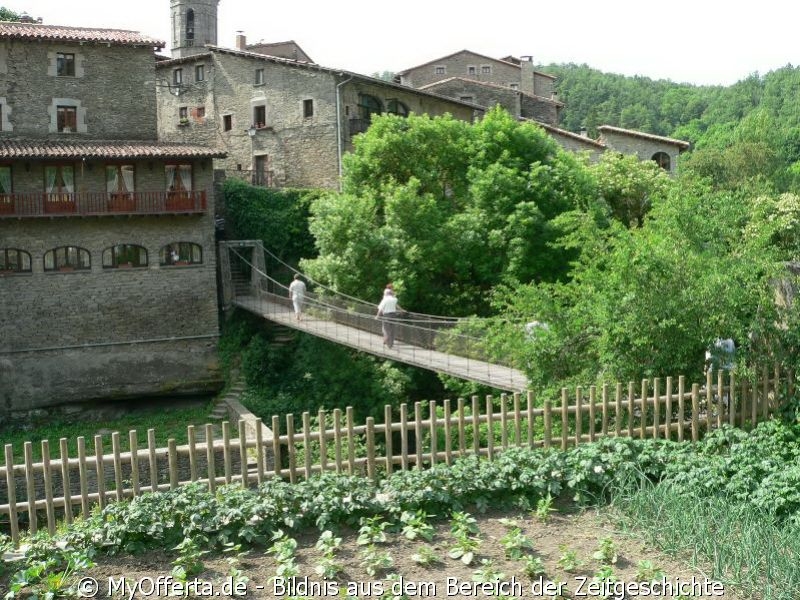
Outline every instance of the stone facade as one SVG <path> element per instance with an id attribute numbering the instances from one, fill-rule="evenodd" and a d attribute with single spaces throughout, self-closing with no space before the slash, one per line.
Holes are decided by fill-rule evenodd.
<path id="1" fill-rule="evenodd" d="M 684 151 L 688 149 L 690 144 L 684 141 L 646 133 L 638 131 L 608 126 L 601 126 L 597 128 L 600 135 L 599 141 L 608 148 L 624 154 L 632 154 L 643 160 L 654 160 L 671 174 L 675 174 L 677 170 L 678 156 Z"/>
<path id="2" fill-rule="evenodd" d="M 0 24 L 0 47 L 5 47 L 5 73 L 0 72 L 0 94 L 8 102 L 13 130 L 0 131 L 0 306 L 0 420 L 85 400 L 214 391 L 221 381 L 215 359 L 218 330 L 214 235 L 213 158 L 221 154 L 203 147 L 160 143 L 156 138 L 155 70 L 153 48 L 161 45 L 131 31 Z M 77 130 L 60 131 L 65 120 L 59 109 L 55 132 L 50 108 L 62 107 L 65 98 L 73 100 L 79 120 Z M 132 252 L 136 258 L 121 258 L 117 252 Z"/>
<path id="3" fill-rule="evenodd" d="M 435 116 L 449 113 L 458 118 L 472 121 L 477 106 L 356 74 L 239 50 L 209 47 L 204 55 L 161 62 L 157 66 L 159 84 L 157 88 L 159 129 L 162 140 L 201 143 L 224 150 L 228 158 L 216 162 L 215 168 L 248 174 L 254 182 L 268 186 L 337 188 L 341 154 L 352 149 L 352 136 L 366 128 L 362 100 L 367 94 L 380 104 L 380 112 L 404 111 Z M 181 69 L 181 86 L 174 85 L 176 69 Z M 202 64 L 202 80 L 195 77 Z"/>
<path id="4" fill-rule="evenodd" d="M 204 52 L 204 46 L 208 44 L 217 45 L 217 16 L 219 0 L 171 0 L 170 4 L 171 14 L 171 26 L 172 56 L 176 58 L 188 56 Z"/>
<path id="5" fill-rule="evenodd" d="M 423 87 L 424 90 L 470 102 L 489 108 L 499 105 L 511 114 L 520 117 L 556 126 L 559 121 L 559 112 L 561 104 L 550 99 L 529 95 L 511 88 L 490 83 L 480 82 L 466 78 L 452 77 Z"/>
<path id="6" fill-rule="evenodd" d="M 463 78 L 485 83 L 492 83 L 548 99 L 552 97 L 554 77 L 534 70 L 532 60 L 522 60 L 511 57 L 504 59 L 496 59 L 466 50 L 458 52 L 400 72 L 396 77 L 399 83 L 412 87 L 421 88 L 438 81 L 453 77 Z"/>

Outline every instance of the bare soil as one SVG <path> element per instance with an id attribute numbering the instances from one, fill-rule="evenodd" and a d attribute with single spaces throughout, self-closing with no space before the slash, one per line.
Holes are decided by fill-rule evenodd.
<path id="1" fill-rule="evenodd" d="M 391 555 L 393 566 L 374 575 L 367 574 L 363 561 L 364 546 L 356 545 L 357 531 L 340 532 L 343 542 L 336 556 L 343 569 L 334 580 L 325 580 L 314 572 L 322 554 L 314 548 L 319 534 L 315 531 L 297 537 L 296 561 L 300 572 L 294 581 L 280 585 L 274 579 L 277 562 L 264 548 L 253 550 L 240 559 L 237 566 L 248 581 L 239 585 L 239 591 L 252 598 L 319 598 L 342 597 L 377 598 L 392 584 L 386 579 L 391 572 L 402 576 L 406 598 L 447 598 L 462 599 L 498 596 L 509 598 L 647 598 L 690 597 L 655 593 L 630 593 L 632 588 L 590 588 L 590 583 L 602 564 L 592 557 L 603 538 L 611 537 L 619 555 L 612 569 L 617 581 L 629 584 L 637 581 L 640 561 L 649 560 L 671 582 L 691 583 L 693 576 L 700 586 L 708 580 L 700 568 L 691 569 L 680 557 L 669 557 L 648 546 L 640 539 L 617 528 L 608 512 L 553 513 L 545 524 L 528 513 L 518 511 L 477 515 L 482 542 L 470 566 L 447 556 L 453 540 L 447 519 L 436 522 L 436 534 L 431 542 L 407 539 L 400 533 L 390 533 L 387 543 L 376 545 L 377 550 Z M 184 595 L 180 588 L 169 589 L 157 580 L 168 581 L 175 555 L 159 552 L 139 556 L 96 557 L 97 565 L 87 573 L 99 582 L 98 598 L 118 597 L 149 598 L 158 595 Z M 509 531 L 508 519 L 514 520 L 533 543 L 533 555 L 540 557 L 545 567 L 544 580 L 524 575 L 523 562 L 506 558 L 500 539 Z M 205 570 L 197 576 L 197 594 L 228 595 L 233 591 L 230 566 L 224 555 L 205 555 L 202 560 Z M 504 574 L 503 581 L 516 583 L 502 588 L 473 584 L 473 575 L 482 567 L 482 561 L 491 561 L 492 568 Z M 428 544 L 441 560 L 427 567 L 414 562 L 410 557 Z M 569 573 L 559 565 L 559 559 L 568 549 L 575 552 L 580 565 Z M 691 597 L 740 599 L 727 585 L 717 583 L 723 594 L 695 594 Z M 130 587 L 143 579 L 143 588 L 122 592 L 119 583 L 123 577 Z M 387 594 L 385 598 L 404 598 Z"/>

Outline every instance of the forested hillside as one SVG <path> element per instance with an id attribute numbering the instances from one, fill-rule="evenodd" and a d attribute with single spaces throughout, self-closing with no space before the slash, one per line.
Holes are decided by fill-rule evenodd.
<path id="1" fill-rule="evenodd" d="M 576 133 L 585 126 L 593 137 L 598 125 L 607 124 L 683 139 L 692 143 L 693 150 L 685 159 L 685 170 L 711 178 L 718 187 L 737 187 L 745 180 L 760 177 L 779 191 L 797 191 L 797 163 L 800 159 L 800 67 L 786 66 L 763 75 L 753 74 L 728 87 L 697 86 L 641 77 L 629 77 L 601 72 L 586 65 L 547 65 L 541 69 L 558 77 L 557 92 L 566 106 L 562 114 L 562 127 Z"/>

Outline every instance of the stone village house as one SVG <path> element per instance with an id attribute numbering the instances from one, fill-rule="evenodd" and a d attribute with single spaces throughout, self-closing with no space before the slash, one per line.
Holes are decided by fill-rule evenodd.
<path id="1" fill-rule="evenodd" d="M 215 360 L 218 333 L 211 160 L 224 154 L 202 146 L 157 141 L 154 51 L 165 44 L 136 32 L 0 22 L 0 306 L 0 418 L 28 413 L 79 400 L 176 392 L 208 392 L 220 383 Z"/>

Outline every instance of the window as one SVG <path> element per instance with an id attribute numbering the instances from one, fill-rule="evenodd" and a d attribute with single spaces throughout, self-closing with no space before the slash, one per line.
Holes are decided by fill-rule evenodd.
<path id="1" fill-rule="evenodd" d="M 142 246 L 129 244 L 122 244 L 107 248 L 103 251 L 102 260 L 102 265 L 104 269 L 109 269 L 131 267 L 146 267 L 148 264 L 148 254 L 146 249 Z"/>
<path id="2" fill-rule="evenodd" d="M 378 115 L 383 113 L 381 100 L 373 96 L 365 94 L 359 94 L 359 101 L 360 115 L 367 125 L 371 122 L 373 115 Z"/>
<path id="3" fill-rule="evenodd" d="M 467 71 L 468 75 L 476 75 L 477 73 L 477 67 L 473 65 L 471 65 L 467 67 Z"/>
<path id="4" fill-rule="evenodd" d="M 47 200 L 50 202 L 75 202 L 71 196 L 74 192 L 74 168 L 70 165 L 57 165 L 55 166 L 45 166 L 44 172 L 45 176 L 45 191 L 48 196 Z"/>
<path id="5" fill-rule="evenodd" d="M 519 86 L 520 87 L 518 83 L 510 83 L 509 86 L 512 90 L 519 90 Z"/>
<path id="6" fill-rule="evenodd" d="M 22 250 L 11 248 L 0 248 L 0 273 L 14 273 L 31 272 L 31 258 L 30 254 Z"/>
<path id="7" fill-rule="evenodd" d="M 135 174 L 135 170 L 133 165 L 106 165 L 106 181 L 107 193 L 121 196 L 129 196 L 134 192 Z"/>
<path id="8" fill-rule="evenodd" d="M 202 264 L 202 249 L 200 245 L 189 242 L 175 242 L 165 246 L 160 250 L 159 261 L 161 266 L 189 265 L 190 264 Z"/>
<path id="9" fill-rule="evenodd" d="M 188 164 L 179 164 L 177 165 L 166 165 L 165 170 L 167 182 L 167 191 L 180 193 L 183 192 L 190 192 L 192 189 L 192 166 Z"/>
<path id="10" fill-rule="evenodd" d="M 183 123 L 188 122 L 188 107 L 179 107 L 179 119 L 181 123 Z"/>
<path id="11" fill-rule="evenodd" d="M 75 132 L 77 129 L 77 107 L 73 106 L 57 106 L 56 112 L 57 116 L 57 131 L 65 133 Z"/>
<path id="12" fill-rule="evenodd" d="M 258 105 L 253 107 L 253 123 L 256 128 L 261 128 L 265 127 L 266 123 L 266 110 L 264 105 Z"/>
<path id="13" fill-rule="evenodd" d="M 75 77 L 75 53 L 59 53 L 56 54 L 56 72 L 57 76 L 66 76 Z"/>
<path id="14" fill-rule="evenodd" d="M 408 107 L 402 102 L 396 99 L 391 99 L 387 101 L 387 113 L 393 114 L 405 117 L 408 116 L 409 112 Z"/>
<path id="15" fill-rule="evenodd" d="M 183 80 L 183 70 L 180 68 L 176 69 L 174 69 L 173 74 L 173 84 L 177 86 L 182 84 Z"/>
<path id="16" fill-rule="evenodd" d="M 194 46 L 194 13 L 193 9 L 188 9 L 186 15 L 186 25 L 185 34 L 186 46 Z"/>
<path id="17" fill-rule="evenodd" d="M 303 114 L 304 118 L 308 118 L 313 117 L 314 112 L 313 99 L 305 99 L 303 102 Z"/>
<path id="18" fill-rule="evenodd" d="M 74 246 L 65 246 L 52 249 L 45 253 L 44 258 L 44 271 L 54 271 L 91 270 L 91 261 L 89 252 L 85 249 Z"/>
<path id="19" fill-rule="evenodd" d="M 481 73 L 485 75 L 491 74 L 491 66 L 489 65 L 481 65 Z"/>
<path id="20" fill-rule="evenodd" d="M 204 65 L 200 64 L 195 66 L 195 80 L 199 82 L 200 81 L 204 81 L 205 79 L 204 69 Z"/>
<path id="21" fill-rule="evenodd" d="M 671 161 L 670 157 L 667 153 L 661 152 L 657 152 L 652 156 L 652 160 L 653 160 L 657 163 L 659 167 L 669 172 L 671 169 Z"/>
<path id="22" fill-rule="evenodd" d="M 441 66 L 436 66 L 434 67 L 434 71 L 436 75 L 442 75 L 446 74 L 446 68 L 447 67 L 439 65 Z"/>
<path id="23" fill-rule="evenodd" d="M 0 165 L 0 196 L 7 195 L 12 193 L 12 177 L 11 166 L 5 165 Z"/>
<path id="24" fill-rule="evenodd" d="M 201 122 L 204 120 L 205 116 L 205 107 L 203 106 L 198 106 L 200 107 L 196 107 L 194 111 L 196 119 Z"/>
<path id="25" fill-rule="evenodd" d="M 231 131 L 232 129 L 232 115 L 228 114 L 229 115 L 223 115 L 223 130 L 226 131 Z"/>
<path id="26" fill-rule="evenodd" d="M 256 69 L 255 74 L 255 84 L 258 85 L 262 85 L 265 83 L 264 70 L 263 68 L 259 68 L 261 69 Z"/>

